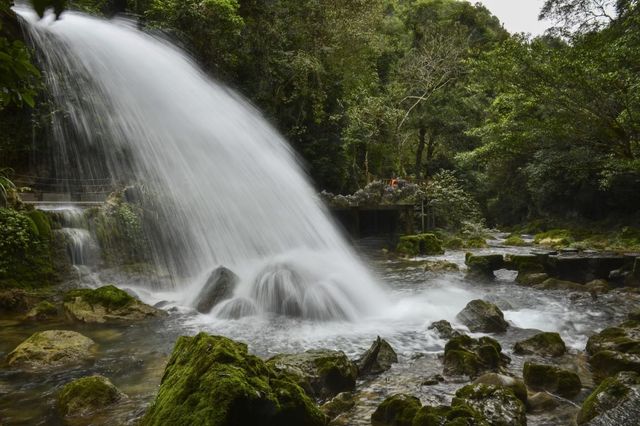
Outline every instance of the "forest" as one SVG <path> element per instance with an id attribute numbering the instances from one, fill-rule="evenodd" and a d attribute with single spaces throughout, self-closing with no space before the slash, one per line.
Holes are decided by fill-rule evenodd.
<path id="1" fill-rule="evenodd" d="M 637 1 L 548 0 L 539 15 L 558 24 L 543 36 L 533 38 L 525 34 L 508 34 L 496 17 L 480 4 L 451 0 L 361 0 L 308 2 L 281 0 L 272 2 L 225 0 L 194 1 L 142 0 L 136 2 L 77 0 L 67 6 L 109 16 L 123 12 L 140 18 L 140 25 L 178 41 L 209 74 L 239 91 L 256 105 L 292 144 L 318 189 L 347 195 L 373 181 L 398 177 L 417 181 L 430 179 L 444 171 L 452 172 L 476 201 L 490 224 L 511 225 L 546 217 L 595 220 L 634 217 L 640 207 L 640 168 L 639 13 Z M 8 21 L 2 31 L 3 69 L 1 167 L 22 170 L 29 167 L 29 151 L 39 148 L 31 143 L 34 120 L 44 128 L 49 107 L 36 73 L 29 63 L 30 52 L 15 40 L 16 31 Z"/>

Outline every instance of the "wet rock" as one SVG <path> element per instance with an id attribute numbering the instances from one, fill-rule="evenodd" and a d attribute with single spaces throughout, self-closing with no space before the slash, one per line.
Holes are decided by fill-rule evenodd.
<path id="1" fill-rule="evenodd" d="M 27 369 L 38 369 L 55 368 L 73 364 L 78 364 L 92 358 L 93 354 L 92 350 L 95 344 L 91 339 L 77 332 L 62 330 L 49 330 L 35 333 L 13 350 L 7 357 L 7 363 L 11 366 Z"/>
<path id="2" fill-rule="evenodd" d="M 0 291 L 0 313 L 17 313 L 24 312 L 28 311 L 31 303 L 29 297 L 25 291 L 18 289 L 12 289 L 8 290 Z"/>
<path id="3" fill-rule="evenodd" d="M 401 236 L 398 244 L 396 248 L 397 252 L 408 256 L 427 255 L 435 255 L 444 254 L 444 251 L 442 247 L 443 242 L 433 234 L 429 233 L 415 235 Z"/>
<path id="4" fill-rule="evenodd" d="M 534 254 L 509 254 L 505 256 L 505 261 L 504 266 L 506 269 L 515 270 L 521 273 L 526 273 L 530 274 L 537 273 L 544 273 L 544 257 Z"/>
<path id="5" fill-rule="evenodd" d="M 542 332 L 522 341 L 518 342 L 514 345 L 514 353 L 521 355 L 537 355 L 547 357 L 558 357 L 564 355 L 566 352 L 566 347 L 564 342 L 558 333 Z"/>
<path id="6" fill-rule="evenodd" d="M 318 398 L 330 398 L 341 392 L 354 390 L 358 371 L 357 366 L 349 360 L 342 351 L 320 350 L 310 350 L 300 354 L 288 354 L 278 355 L 268 360 L 267 365 L 290 376 L 295 378 L 297 383 L 311 395 Z"/>
<path id="7" fill-rule="evenodd" d="M 469 273 L 473 275 L 487 277 L 494 277 L 494 271 L 503 268 L 505 264 L 503 256 L 498 254 L 484 255 L 475 255 L 471 253 L 466 253 L 465 260 L 465 264 L 467 265 Z"/>
<path id="8" fill-rule="evenodd" d="M 33 321 L 43 321 L 52 318 L 56 317 L 58 314 L 58 308 L 50 302 L 46 301 L 41 301 L 26 314 L 25 319 Z"/>
<path id="9" fill-rule="evenodd" d="M 554 396 L 546 392 L 537 392 L 532 395 L 528 397 L 527 404 L 528 410 L 532 413 L 539 413 L 548 411 L 552 411 L 560 405 Z"/>
<path id="10" fill-rule="evenodd" d="M 578 395 L 581 390 L 582 386 L 579 376 L 572 372 L 550 365 L 537 364 L 526 362 L 524 366 L 523 373 L 525 383 L 530 389 L 541 391 L 546 391 L 570 399 Z"/>
<path id="11" fill-rule="evenodd" d="M 423 406 L 417 413 L 413 420 L 412 426 L 455 425 L 465 426 L 469 425 L 488 426 L 486 419 L 478 412 L 463 402 L 459 402 L 454 406 Z"/>
<path id="12" fill-rule="evenodd" d="M 540 284 L 532 286 L 535 288 L 542 290 L 556 290 L 579 291 L 589 291 L 583 284 L 581 284 L 574 282 L 562 280 L 555 278 L 549 278 Z"/>
<path id="13" fill-rule="evenodd" d="M 550 277 L 545 273 L 519 272 L 516 278 L 516 282 L 521 285 L 526 286 L 531 286 L 540 285 Z"/>
<path id="14" fill-rule="evenodd" d="M 397 354 L 388 342 L 378 336 L 370 348 L 355 362 L 358 367 L 358 371 L 361 376 L 373 374 L 379 374 L 390 369 L 393 364 L 398 362 Z"/>
<path id="15" fill-rule="evenodd" d="M 640 418 L 640 377 L 637 373 L 629 372 L 622 372 L 613 377 L 605 379 L 584 402 L 578 414 L 577 419 L 578 425 L 589 423 L 591 425 L 627 425 L 636 424 Z"/>
<path id="16" fill-rule="evenodd" d="M 459 389 L 456 393 L 452 403 L 452 407 L 462 403 L 467 405 L 482 415 L 490 425 L 497 426 L 522 426 L 526 425 L 526 409 L 523 403 L 514 393 L 510 388 L 501 386 L 481 384 L 472 384 Z"/>
<path id="17" fill-rule="evenodd" d="M 426 379 L 420 384 L 423 386 L 432 386 L 445 382 L 445 378 L 442 375 L 438 374 L 434 374 Z"/>
<path id="18" fill-rule="evenodd" d="M 352 393 L 348 392 L 342 392 L 326 403 L 321 406 L 320 408 L 324 414 L 328 416 L 330 419 L 334 419 L 340 415 L 352 409 L 355 405 L 355 399 Z"/>
<path id="19" fill-rule="evenodd" d="M 436 273 L 447 272 L 455 272 L 460 270 L 457 264 L 448 261 L 442 260 L 432 261 L 425 262 L 424 267 L 425 272 L 432 272 Z"/>
<path id="20" fill-rule="evenodd" d="M 248 354 L 247 346 L 223 337 L 201 333 L 193 337 L 179 337 L 163 376 L 158 394 L 140 424 L 144 426 L 152 425 L 195 424 L 223 426 L 248 425 L 289 426 L 305 425 L 314 426 L 324 426 L 327 421 L 326 417 L 300 387 L 285 374 L 278 373 L 259 358 Z"/>
<path id="21" fill-rule="evenodd" d="M 127 322 L 138 321 L 167 314 L 165 312 L 145 304 L 134 298 L 125 292 L 112 285 L 108 285 L 94 290 L 86 289 L 72 290 L 65 295 L 64 312 L 70 320 L 87 323 Z"/>
<path id="22" fill-rule="evenodd" d="M 465 308 L 457 315 L 457 319 L 468 327 L 470 331 L 474 332 L 497 333 L 506 331 L 509 325 L 504 319 L 502 311 L 495 305 L 482 300 L 473 300 L 467 304 Z"/>
<path id="23" fill-rule="evenodd" d="M 440 320 L 442 321 L 437 321 L 431 324 L 428 329 L 431 330 L 435 330 L 438 335 L 441 339 L 451 339 L 452 337 L 456 337 L 461 335 L 461 333 L 453 329 L 450 322 L 446 320 Z"/>
<path id="24" fill-rule="evenodd" d="M 474 378 L 485 372 L 499 372 L 510 361 L 508 357 L 501 353 L 501 346 L 497 341 L 488 337 L 483 337 L 479 339 L 474 339 L 466 335 L 462 335 L 453 338 L 445 345 L 444 362 L 444 374 L 456 376 L 468 376 Z"/>
<path id="25" fill-rule="evenodd" d="M 413 396 L 405 394 L 396 394 L 385 399 L 377 408 L 371 417 L 371 422 L 372 426 L 412 426 L 414 423 L 414 418 L 422 406 L 420 400 Z"/>
<path id="26" fill-rule="evenodd" d="M 460 336 L 461 333 L 453 329 L 452 325 L 446 320 L 442 320 L 433 323 L 427 328 L 430 330 L 435 330 L 440 338 L 445 339 L 449 339 L 453 337 Z"/>
<path id="27" fill-rule="evenodd" d="M 586 350 L 590 356 L 589 362 L 594 370 L 594 374 L 600 378 L 610 376 L 622 371 L 634 371 L 640 373 L 640 322 L 631 320 L 623 323 L 615 327 L 608 328 L 595 335 L 590 337 L 586 346 Z"/>
<path id="28" fill-rule="evenodd" d="M 59 393 L 57 397 L 57 403 L 58 409 L 63 417 L 86 417 L 119 401 L 127 396 L 121 392 L 105 377 L 97 375 L 97 376 L 84 377 L 73 381 L 65 385 Z"/>
<path id="29" fill-rule="evenodd" d="M 588 292 L 603 294 L 601 293 L 607 293 L 610 289 L 611 288 L 609 284 L 606 280 L 602 279 L 597 279 L 591 281 L 584 285 Z"/>
<path id="30" fill-rule="evenodd" d="M 513 377 L 495 373 L 486 373 L 474 380 L 473 384 L 480 384 L 498 386 L 504 387 L 510 389 L 516 397 L 526 404 L 527 402 L 527 390 L 523 381 Z"/>
<path id="31" fill-rule="evenodd" d="M 235 290 L 239 281 L 238 276 L 230 270 L 222 266 L 212 271 L 204 286 L 196 298 L 196 309 L 202 313 L 209 313 L 216 305 L 225 300 L 232 298 Z"/>

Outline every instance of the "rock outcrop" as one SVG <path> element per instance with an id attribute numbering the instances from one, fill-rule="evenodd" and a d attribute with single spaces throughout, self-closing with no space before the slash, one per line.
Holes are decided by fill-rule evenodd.
<path id="1" fill-rule="evenodd" d="M 188 425 L 195 424 L 215 426 L 256 425 L 277 426 L 325 426 L 327 418 L 304 391 L 286 374 L 279 373 L 257 357 L 248 354 L 247 346 L 223 337 L 201 333 L 193 337 L 179 337 L 162 379 L 159 392 L 141 422 L 141 426 L 158 425 Z"/>
<path id="2" fill-rule="evenodd" d="M 7 357 L 7 362 L 10 366 L 33 370 L 42 369 L 57 368 L 75 364 L 79 364 L 93 357 L 93 350 L 95 343 L 89 338 L 77 332 L 62 330 L 51 330 L 35 333 L 13 350 Z"/>
<path id="3" fill-rule="evenodd" d="M 127 397 L 121 392 L 105 377 L 97 375 L 95 376 L 84 377 L 73 381 L 65 385 L 59 393 L 57 397 L 57 404 L 60 414 L 64 417 L 85 417 L 103 409 Z"/>
<path id="4" fill-rule="evenodd" d="M 355 362 L 358 367 L 358 372 L 361 376 L 366 375 L 379 374 L 390 369 L 393 364 L 398 362 L 397 354 L 388 342 L 378 336 L 370 348 Z"/>
<path id="5" fill-rule="evenodd" d="M 204 286 L 197 297 L 195 306 L 198 311 L 202 313 L 209 313 L 216 305 L 225 300 L 232 298 L 236 287 L 239 281 L 239 277 L 233 272 L 225 267 L 221 266 L 212 271 Z"/>
<path id="6" fill-rule="evenodd" d="M 615 327 L 608 328 L 595 335 L 590 337 L 586 346 L 586 350 L 590 356 L 589 362 L 594 370 L 594 374 L 600 378 L 611 376 L 622 371 L 634 371 L 640 374 L 640 322 L 632 320 L 623 323 Z"/>
<path id="7" fill-rule="evenodd" d="M 506 331 L 509 325 L 504 319 L 504 315 L 500 309 L 494 304 L 481 300 L 473 300 L 467 304 L 465 308 L 461 312 L 457 314 L 457 319 L 462 323 L 468 327 L 471 332 L 498 333 Z"/>
<path id="8" fill-rule="evenodd" d="M 558 333 L 542 332 L 522 341 L 517 342 L 514 346 L 514 353 L 521 355 L 536 355 L 546 357 L 558 357 L 564 355 L 566 352 L 566 345 Z"/>
<path id="9" fill-rule="evenodd" d="M 640 418 L 640 377 L 637 373 L 629 372 L 620 372 L 616 376 L 605 379 L 584 402 L 578 414 L 577 419 L 578 425 L 588 424 L 593 425 L 618 425 L 635 424 Z"/>
<path id="10" fill-rule="evenodd" d="M 500 372 L 506 365 L 510 361 L 508 357 L 501 353 L 502 348 L 497 341 L 488 337 L 483 337 L 479 339 L 474 339 L 466 335 L 461 335 L 452 339 L 446 344 L 444 354 L 444 374 L 453 376 L 464 375 L 474 378 L 485 372 Z"/>
<path id="11" fill-rule="evenodd" d="M 570 399 L 575 397 L 580 393 L 582 386 L 581 380 L 577 374 L 554 366 L 534 363 L 526 362 L 524 366 L 523 373 L 525 384 L 531 389 L 541 391 L 546 391 Z"/>

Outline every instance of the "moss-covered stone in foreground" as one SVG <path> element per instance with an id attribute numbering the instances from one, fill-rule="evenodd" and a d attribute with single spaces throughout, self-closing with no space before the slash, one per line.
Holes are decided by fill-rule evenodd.
<path id="1" fill-rule="evenodd" d="M 483 337 L 479 339 L 474 339 L 466 335 L 462 335 L 451 338 L 445 346 L 444 361 L 444 373 L 448 375 L 465 375 L 474 378 L 484 372 L 492 371 L 499 372 L 510 361 L 507 357 L 501 353 L 501 346 L 497 341 L 488 337 Z"/>
<path id="2" fill-rule="evenodd" d="M 598 416 L 611 410 L 620 409 L 620 411 L 630 411 L 624 407 L 625 403 L 631 403 L 637 406 L 637 399 L 640 392 L 640 377 L 637 373 L 629 372 L 622 372 L 613 377 L 607 378 L 602 382 L 584 402 L 578 414 L 577 421 L 579 425 L 585 424 Z M 632 397 L 635 392 L 636 403 L 635 404 Z"/>
<path id="3" fill-rule="evenodd" d="M 325 425 L 327 420 L 325 416 L 303 390 L 286 376 L 277 374 L 260 359 L 247 353 L 247 346 L 223 337 L 201 333 L 193 337 L 179 337 L 164 374 L 158 394 L 142 421 L 140 425 L 191 425 L 224 426 L 246 425 L 291 426 L 303 425 L 314 426 Z"/>
<path id="4" fill-rule="evenodd" d="M 415 416 L 422 405 L 419 399 L 413 396 L 405 394 L 396 394 L 385 399 L 377 408 L 371 417 L 371 422 L 372 426 L 412 426 Z"/>
<path id="5" fill-rule="evenodd" d="M 582 387 L 581 381 L 578 375 L 572 372 L 549 365 L 537 364 L 526 362 L 524 366 L 523 373 L 525 384 L 530 388 L 536 390 L 543 390 L 567 398 L 572 398 L 578 395 Z"/>
<path id="6" fill-rule="evenodd" d="M 458 390 L 452 403 L 452 407 L 461 406 L 467 406 L 479 413 L 493 426 L 526 426 L 526 409 L 524 404 L 514 393 L 512 389 L 503 386 L 483 384 L 470 384 Z"/>
<path id="7" fill-rule="evenodd" d="M 397 252 L 408 256 L 427 255 L 433 255 L 444 254 L 443 245 L 442 241 L 434 234 L 427 233 L 425 234 L 403 236 L 401 237 L 396 249 Z"/>
<path id="8" fill-rule="evenodd" d="M 58 409 L 63 417 L 84 417 L 117 402 L 125 396 L 105 377 L 101 376 L 82 377 L 65 385 L 58 395 L 57 399 Z"/>

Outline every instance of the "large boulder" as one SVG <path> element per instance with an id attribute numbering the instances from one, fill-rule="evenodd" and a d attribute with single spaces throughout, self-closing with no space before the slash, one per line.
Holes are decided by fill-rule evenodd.
<path id="1" fill-rule="evenodd" d="M 359 375 L 368 375 L 381 373 L 390 369 L 393 364 L 398 362 L 397 354 L 388 342 L 378 336 L 372 345 L 356 362 L 358 369 Z"/>
<path id="2" fill-rule="evenodd" d="M 494 304 L 481 300 L 473 300 L 467 304 L 465 308 L 455 317 L 462 323 L 468 327 L 471 332 L 498 333 L 506 331 L 509 325 L 504 319 L 504 315 L 500 309 Z"/>
<path id="3" fill-rule="evenodd" d="M 506 365 L 510 361 L 508 357 L 501 353 L 502 348 L 497 341 L 488 337 L 483 337 L 479 339 L 474 339 L 466 335 L 463 335 L 452 338 L 445 346 L 444 355 L 444 374 L 454 376 L 468 376 L 474 378 L 485 372 L 500 372 Z"/>
<path id="4" fill-rule="evenodd" d="M 599 333 L 590 337 L 586 346 L 586 350 L 591 357 L 589 361 L 596 375 L 601 378 L 610 376 L 622 371 L 634 371 L 640 373 L 640 322 L 632 320 L 623 323 L 615 327 L 611 327 L 603 330 Z"/>
<path id="5" fill-rule="evenodd" d="M 564 355 L 566 352 L 566 347 L 564 342 L 558 333 L 544 332 L 535 335 L 525 340 L 517 342 L 514 346 L 514 353 L 521 355 L 537 355 L 547 357 L 558 357 Z"/>
<path id="6" fill-rule="evenodd" d="M 267 365 L 291 377 L 311 395 L 323 399 L 330 398 L 342 392 L 354 390 L 359 368 L 341 351 L 319 349 L 311 350 L 298 354 L 285 354 L 277 355 L 267 361 Z"/>
<path id="7" fill-rule="evenodd" d="M 602 382 L 584 402 L 578 414 L 577 419 L 578 425 L 586 424 L 597 425 L 627 425 L 636 424 L 640 418 L 640 377 L 637 373 L 629 372 L 622 372 L 613 377 L 607 378 Z"/>
<path id="8" fill-rule="evenodd" d="M 377 408 L 371 416 L 371 422 L 372 426 L 412 426 L 414 423 L 414 418 L 422 406 L 420 400 L 413 396 L 405 394 L 396 394 L 385 399 Z"/>
<path id="9" fill-rule="evenodd" d="M 152 307 L 141 302 L 122 290 L 112 285 L 107 285 L 94 290 L 88 289 L 72 290 L 65 295 L 64 311 L 67 317 L 74 321 L 85 323 L 131 322 L 165 315 L 164 311 Z"/>
<path id="10" fill-rule="evenodd" d="M 327 419 L 305 392 L 285 374 L 280 374 L 256 356 L 248 354 L 247 346 L 223 337 L 201 333 L 193 337 L 179 337 L 162 379 L 158 394 L 141 422 L 141 426 L 156 425 L 188 425 L 192 424 L 218 426 L 253 425 L 280 426 L 295 426 L 300 425 L 325 426 Z"/>
<path id="11" fill-rule="evenodd" d="M 546 281 L 550 277 L 546 273 L 530 272 L 519 272 L 516 278 L 516 282 L 521 285 L 526 286 L 532 286 L 539 285 Z"/>
<path id="12" fill-rule="evenodd" d="M 59 393 L 57 397 L 57 404 L 60 414 L 64 417 L 85 417 L 105 408 L 117 402 L 127 396 L 122 393 L 105 377 L 97 375 L 81 378 L 73 381 L 65 385 Z"/>
<path id="13" fill-rule="evenodd" d="M 195 306 L 198 311 L 202 313 L 209 313 L 216 305 L 225 300 L 232 298 L 235 290 L 239 281 L 239 277 L 232 271 L 222 266 L 221 266 L 212 271 L 204 286 L 197 297 Z"/>
<path id="14" fill-rule="evenodd" d="M 62 330 L 49 330 L 35 333 L 13 350 L 7 357 L 7 363 L 11 366 L 27 369 L 41 369 L 62 367 L 74 364 L 79 364 L 93 357 L 93 349 L 95 344 L 93 340 L 77 332 Z"/>
<path id="15" fill-rule="evenodd" d="M 456 393 L 451 406 L 464 404 L 470 407 L 483 416 L 490 425 L 495 426 L 526 426 L 526 409 L 525 405 L 514 393 L 510 388 L 496 385 L 478 384 L 472 384 L 459 389 Z"/>
<path id="16" fill-rule="evenodd" d="M 523 373 L 525 384 L 531 389 L 539 391 L 546 391 L 569 399 L 575 397 L 580 393 L 582 386 L 581 380 L 577 374 L 554 366 L 534 363 L 526 362 L 524 366 Z"/>

